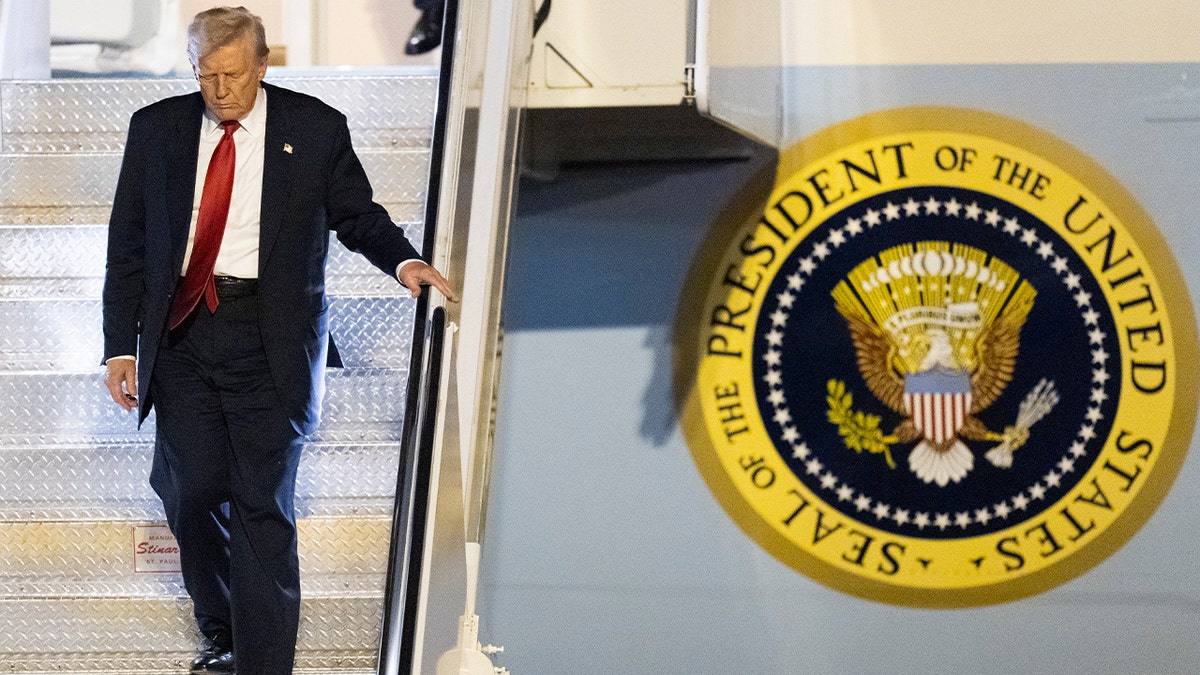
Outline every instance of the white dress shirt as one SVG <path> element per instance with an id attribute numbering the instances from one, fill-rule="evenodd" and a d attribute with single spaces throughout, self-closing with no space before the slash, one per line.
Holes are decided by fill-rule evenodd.
<path id="1" fill-rule="evenodd" d="M 259 233 L 266 124 L 266 90 L 260 87 L 253 107 L 233 134 L 236 159 L 230 207 L 220 248 L 214 266 L 214 275 L 246 278 L 258 278 Z M 191 219 L 182 273 L 186 274 L 193 248 L 197 225 L 197 220 L 208 166 L 217 145 L 224 133 L 219 121 L 206 110 L 202 120 Z"/>

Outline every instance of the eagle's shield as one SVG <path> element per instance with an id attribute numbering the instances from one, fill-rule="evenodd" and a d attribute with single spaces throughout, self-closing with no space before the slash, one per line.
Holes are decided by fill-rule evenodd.
<path id="1" fill-rule="evenodd" d="M 944 445 L 955 438 L 970 410 L 972 399 L 970 376 L 964 372 L 938 368 L 909 375 L 904 379 L 904 402 L 906 411 L 918 431 L 927 439 L 940 446 Z"/>

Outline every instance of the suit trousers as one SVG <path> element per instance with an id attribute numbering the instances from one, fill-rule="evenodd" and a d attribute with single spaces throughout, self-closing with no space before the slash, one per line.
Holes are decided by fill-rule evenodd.
<path id="1" fill-rule="evenodd" d="M 293 493 L 302 442 L 282 408 L 269 371 L 261 339 L 257 295 L 221 299 L 214 314 L 203 304 L 162 342 L 152 376 L 151 391 L 157 422 L 156 445 L 150 483 L 163 502 L 168 523 L 179 544 L 184 584 L 193 602 L 198 629 L 210 638 L 231 635 L 237 672 L 258 675 L 291 674 L 299 621 L 300 589 Z"/>

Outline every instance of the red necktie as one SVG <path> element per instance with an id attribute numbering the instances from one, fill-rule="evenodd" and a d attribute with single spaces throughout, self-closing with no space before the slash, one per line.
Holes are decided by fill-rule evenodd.
<path id="1" fill-rule="evenodd" d="M 209 312 L 215 312 L 218 302 L 213 277 L 213 269 L 222 239 L 230 206 L 236 155 L 233 133 L 241 126 L 236 120 L 221 121 L 224 134 L 217 144 L 207 170 L 197 220 L 196 230 L 188 270 L 178 288 L 170 309 L 168 327 L 173 330 L 194 310 L 204 295 Z"/>

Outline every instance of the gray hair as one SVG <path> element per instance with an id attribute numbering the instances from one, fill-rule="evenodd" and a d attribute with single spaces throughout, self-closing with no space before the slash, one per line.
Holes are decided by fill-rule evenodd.
<path id="1" fill-rule="evenodd" d="M 264 26 L 260 17 L 240 7 L 217 7 L 201 12 L 194 17 L 187 29 L 187 52 L 189 60 L 193 67 L 198 67 L 199 58 L 251 34 L 254 38 L 257 56 L 261 64 L 267 60 L 269 52 L 266 42 Z"/>

